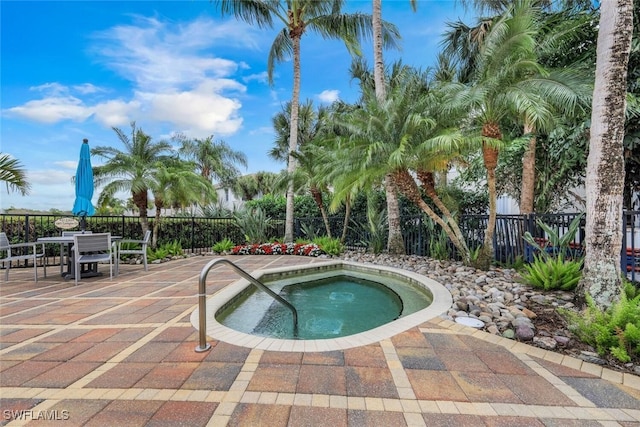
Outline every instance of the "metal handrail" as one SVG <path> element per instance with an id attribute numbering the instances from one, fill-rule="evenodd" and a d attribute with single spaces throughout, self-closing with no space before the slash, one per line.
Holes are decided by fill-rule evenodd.
<path id="1" fill-rule="evenodd" d="M 196 352 L 203 352 L 207 351 L 212 347 L 206 341 L 206 278 L 211 268 L 220 263 L 225 263 L 232 267 L 240 276 L 247 280 L 259 289 L 264 291 L 286 307 L 291 310 L 293 316 L 294 328 L 294 335 L 297 335 L 298 323 L 297 311 L 294 306 L 260 282 L 244 270 L 232 262 L 224 258 L 220 258 L 211 261 L 203 268 L 200 274 L 198 295 L 199 313 L 199 344 L 195 349 Z"/>

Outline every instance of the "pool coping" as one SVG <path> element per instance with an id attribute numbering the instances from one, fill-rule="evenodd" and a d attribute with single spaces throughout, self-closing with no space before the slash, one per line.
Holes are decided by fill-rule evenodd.
<path id="1" fill-rule="evenodd" d="M 265 275 L 282 274 L 292 274 L 301 270 L 312 270 L 333 269 L 343 266 L 356 271 L 383 273 L 404 277 L 428 290 L 433 296 L 433 302 L 424 309 L 370 330 L 339 338 L 308 340 L 281 339 L 257 336 L 237 331 L 218 323 L 214 316 L 216 312 L 250 284 L 246 279 L 240 279 L 223 288 L 208 298 L 206 304 L 206 333 L 210 338 L 239 346 L 272 351 L 291 352 L 312 352 L 341 350 L 368 345 L 384 340 L 437 317 L 445 312 L 451 307 L 452 297 L 449 291 L 441 284 L 425 276 L 412 272 L 392 267 L 338 260 L 277 268 L 255 270 L 250 274 L 259 280 Z M 199 330 L 199 312 L 197 308 L 191 314 L 190 323 Z"/>

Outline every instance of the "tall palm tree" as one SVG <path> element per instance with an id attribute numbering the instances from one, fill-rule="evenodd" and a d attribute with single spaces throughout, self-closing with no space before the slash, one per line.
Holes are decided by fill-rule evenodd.
<path id="1" fill-rule="evenodd" d="M 135 122 L 131 122 L 131 136 L 129 136 L 119 128 L 113 128 L 119 140 L 124 146 L 124 152 L 112 146 L 99 146 L 92 149 L 92 155 L 106 158 L 106 163 L 101 166 L 93 167 L 95 186 L 104 185 L 98 200 L 99 206 L 107 198 L 113 197 L 118 191 L 126 191 L 131 193 L 134 205 L 138 208 L 143 233 L 149 229 L 148 218 L 148 207 L 149 189 L 153 184 L 152 173 L 157 166 L 158 162 L 168 158 L 171 151 L 171 145 L 165 141 L 153 142 L 151 136 L 147 135 L 142 129 L 137 128 Z"/>
<path id="2" fill-rule="evenodd" d="M 586 241 L 584 269 L 576 296 L 584 298 L 584 293 L 589 293 L 600 308 L 608 307 L 619 298 L 621 282 L 620 255 L 622 244 L 622 201 L 624 177 L 623 143 L 625 118 L 627 68 L 633 32 L 633 0 L 617 0 L 601 3 L 597 51 L 596 75 L 593 99 L 592 120 L 586 180 L 587 212 L 585 229 Z"/>
<path id="3" fill-rule="evenodd" d="M 167 159 L 155 164 L 150 174 L 149 188 L 153 195 L 155 210 L 155 220 L 153 226 L 153 230 L 151 246 L 155 248 L 157 245 L 157 241 L 162 209 L 169 207 L 176 207 L 183 208 L 195 204 L 203 206 L 216 201 L 217 194 L 210 180 L 194 172 L 193 164 L 175 159 Z"/>
<path id="4" fill-rule="evenodd" d="M 481 145 L 484 165 L 487 172 L 487 183 L 489 194 L 489 216 L 482 249 L 478 259 L 478 266 L 487 269 L 493 258 L 493 242 L 496 220 L 496 170 L 499 154 L 503 141 L 502 122 L 507 119 L 522 123 L 530 129 L 549 129 L 554 122 L 556 110 L 550 100 L 556 100 L 568 110 L 578 105 L 580 94 L 550 76 L 549 72 L 536 61 L 536 44 L 535 35 L 537 10 L 529 0 L 518 0 L 494 22 L 479 51 L 479 56 L 470 84 L 453 83 L 447 86 L 451 94 L 448 104 L 449 108 L 457 108 L 469 112 L 469 121 L 478 126 L 482 141 Z"/>
<path id="5" fill-rule="evenodd" d="M 20 192 L 23 196 L 29 193 L 31 186 L 26 178 L 26 174 L 21 163 L 16 159 L 7 154 L 0 153 L 0 181 L 6 182 L 7 192 L 11 190 Z"/>
<path id="6" fill-rule="evenodd" d="M 193 139 L 182 138 L 179 153 L 195 163 L 197 169 L 203 177 L 209 181 L 216 180 L 224 185 L 229 185 L 241 175 L 238 165 L 247 168 L 247 159 L 245 154 L 239 151 L 233 150 L 224 140 L 214 141 L 212 135 L 202 139 L 197 138 Z"/>
<path id="7" fill-rule="evenodd" d="M 222 15 L 233 15 L 239 19 L 262 28 L 272 28 L 275 20 L 284 26 L 272 44 L 267 63 L 267 70 L 270 83 L 273 83 L 273 70 L 275 64 L 291 56 L 293 64 L 293 85 L 291 101 L 291 125 L 289 141 L 288 165 L 287 170 L 292 175 L 296 168 L 297 128 L 300 91 L 300 43 L 302 37 L 308 29 L 326 38 L 343 40 L 350 53 L 360 55 L 358 39 L 371 33 L 371 17 L 362 13 L 347 14 L 340 12 L 345 0 L 285 0 L 281 1 L 245 0 L 214 0 Z M 287 190 L 285 229 L 285 242 L 293 242 L 293 233 L 294 189 L 291 181 Z M 392 45 L 399 36 L 397 29 L 386 23 L 383 27 L 385 42 Z"/>
<path id="8" fill-rule="evenodd" d="M 382 19 L 382 0 L 373 0 L 372 11 L 374 66 L 374 81 L 376 96 L 381 101 L 385 99 L 386 95 L 385 68 L 383 54 Z M 405 254 L 405 249 L 400 226 L 400 212 L 396 188 L 393 184 L 393 179 L 389 175 L 384 182 L 387 205 L 388 234 L 387 249 L 389 253 L 396 254 Z M 411 6 L 415 12 L 416 6 L 416 0 L 410 0 Z"/>

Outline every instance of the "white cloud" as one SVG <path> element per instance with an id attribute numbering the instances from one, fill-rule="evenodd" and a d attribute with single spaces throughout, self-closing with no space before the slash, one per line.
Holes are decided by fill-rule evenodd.
<path id="1" fill-rule="evenodd" d="M 325 90 L 318 94 L 317 97 L 321 102 L 328 103 L 332 103 L 338 100 L 339 98 L 340 91 L 338 90 Z"/>
<path id="2" fill-rule="evenodd" d="M 224 40 L 226 46 L 230 44 L 238 46 L 254 48 L 258 45 L 254 40 L 253 31 L 247 31 L 248 26 L 217 22 L 207 18 L 200 18 L 184 24 L 174 25 L 151 18 L 138 17 L 136 25 L 127 25 L 117 26 L 95 35 L 99 41 L 94 51 L 105 65 L 135 83 L 140 89 L 157 91 L 168 88 L 183 89 L 211 78 L 229 77 L 240 68 L 245 68 L 247 64 L 217 57 L 212 51 L 217 40 Z"/>
<path id="3" fill-rule="evenodd" d="M 94 119 L 106 127 L 117 127 L 125 125 L 129 123 L 137 117 L 141 107 L 141 102 L 137 100 L 128 101 L 116 100 L 111 100 L 96 105 L 94 108 L 95 114 Z"/>
<path id="4" fill-rule="evenodd" d="M 243 82 L 248 83 L 252 81 L 256 81 L 267 84 L 268 80 L 268 74 L 265 70 L 264 72 L 253 74 L 243 77 Z"/>
<path id="5" fill-rule="evenodd" d="M 84 121 L 92 115 L 92 109 L 84 105 L 80 99 L 70 96 L 64 97 L 51 97 L 38 100 L 29 101 L 21 106 L 14 107 L 4 110 L 9 116 L 17 116 L 26 118 L 33 121 L 52 124 L 64 120 Z"/>
<path id="6" fill-rule="evenodd" d="M 113 91 L 87 82 L 71 86 L 50 82 L 30 89 L 42 93 L 43 97 L 3 111 L 4 115 L 21 117 L 33 121 L 50 124 L 66 120 L 85 121 L 91 117 L 105 127 L 121 127 L 133 121 L 155 120 L 175 126 L 176 130 L 194 136 L 207 136 L 213 133 L 227 135 L 237 132 L 243 123 L 240 114 L 241 103 L 234 94 L 246 93 L 246 86 L 231 78 L 238 70 L 250 68 L 245 62 L 236 62 L 215 56 L 211 51 L 219 41 L 247 49 L 257 49 L 255 33 L 249 26 L 232 21 L 219 23 L 207 18 L 200 18 L 190 22 L 179 24 L 164 22 L 154 18 L 137 17 L 135 25 L 117 26 L 96 35 L 96 44 L 93 51 L 105 65 L 133 83 L 133 91 L 129 96 L 120 94 L 116 99 L 105 99 L 103 94 Z M 266 72 L 245 77 L 244 82 L 266 79 Z M 102 94 L 101 98 L 91 97 L 98 93 Z"/>

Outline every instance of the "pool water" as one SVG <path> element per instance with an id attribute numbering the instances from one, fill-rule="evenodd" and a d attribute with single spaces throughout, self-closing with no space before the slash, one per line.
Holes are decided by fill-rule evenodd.
<path id="1" fill-rule="evenodd" d="M 391 281 L 391 287 L 365 277 L 357 277 L 349 275 L 338 275 L 301 282 L 293 280 L 265 284 L 293 305 L 298 313 L 298 331 L 294 333 L 292 312 L 263 292 L 251 287 L 216 313 L 216 321 L 228 327 L 247 334 L 286 339 L 324 339 L 342 337 L 369 330 L 393 321 L 406 314 L 409 307 L 411 313 L 425 307 L 431 302 L 429 297 L 416 289 L 398 288 L 398 284 Z M 403 298 L 411 301 L 407 304 L 403 303 Z"/>

